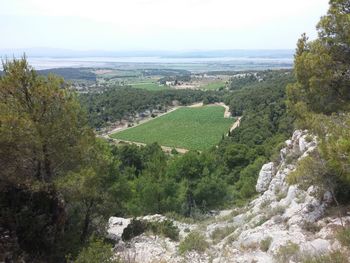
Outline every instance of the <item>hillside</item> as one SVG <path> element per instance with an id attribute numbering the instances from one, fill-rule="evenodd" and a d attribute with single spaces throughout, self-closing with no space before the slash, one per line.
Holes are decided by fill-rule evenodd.
<path id="1" fill-rule="evenodd" d="M 319 37 L 311 41 L 304 33 L 298 41 L 292 70 L 272 70 L 241 72 L 230 71 L 195 74 L 186 67 L 173 71 L 166 68 L 156 69 L 152 63 L 140 71 L 126 69 L 57 69 L 72 80 L 67 82 L 61 77 L 51 74 L 41 74 L 28 63 L 26 57 L 3 61 L 0 83 L 0 262 L 13 263 L 180 263 L 184 262 L 293 263 L 349 263 L 350 257 L 350 5 L 348 0 L 330 0 L 328 13 L 321 18 L 316 28 Z M 225 86 L 208 90 L 177 89 L 180 82 L 203 80 L 207 83 L 225 79 Z M 152 87 L 138 89 L 122 81 L 123 77 L 134 78 L 132 83 L 143 83 L 147 78 L 154 86 L 161 78 L 169 88 L 154 91 Z M 109 132 L 125 129 L 116 135 L 126 136 L 127 142 L 108 137 Z M 165 150 L 162 145 L 189 147 L 189 151 Z M 240 122 L 233 130 L 231 125 L 236 117 Z M 198 108 L 185 107 L 197 102 L 202 102 Z M 207 65 L 198 63 L 198 70 Z"/>
<path id="2" fill-rule="evenodd" d="M 123 242 L 122 238 L 123 230 L 130 224 L 132 220 L 113 217 L 109 218 L 109 237 L 118 242 L 114 249 L 115 255 L 127 261 L 128 257 L 134 262 L 223 262 L 345 262 L 350 258 L 349 250 L 336 237 L 336 230 L 342 229 L 342 224 L 350 225 L 350 216 L 343 217 L 341 221 L 336 214 L 326 214 L 327 209 L 333 201 L 331 193 L 327 192 L 321 195 L 317 187 L 311 186 L 304 190 L 297 185 L 291 185 L 287 183 L 287 178 L 296 168 L 301 161 L 314 151 L 317 146 L 317 139 L 304 131 L 296 130 L 291 138 L 285 142 L 285 147 L 281 149 L 280 154 L 281 160 L 277 163 L 272 162 L 264 164 L 260 172 L 256 188 L 260 195 L 250 202 L 247 206 L 230 210 L 217 211 L 217 215 L 210 217 L 203 221 L 194 223 L 189 223 L 178 221 L 159 215 L 141 217 L 136 220 L 148 222 L 164 222 L 170 219 L 179 231 L 179 240 L 175 241 L 160 235 L 155 235 L 151 232 L 139 233 L 130 240 Z M 197 242 L 188 242 L 190 236 L 196 236 Z"/>

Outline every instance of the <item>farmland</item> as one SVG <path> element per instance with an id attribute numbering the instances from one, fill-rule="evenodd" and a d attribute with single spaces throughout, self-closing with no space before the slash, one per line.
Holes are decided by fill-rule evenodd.
<path id="1" fill-rule="evenodd" d="M 224 81 L 213 81 L 215 82 L 211 82 L 207 84 L 205 84 L 201 86 L 200 85 L 200 89 L 211 90 L 216 90 L 221 88 L 225 88 L 226 85 Z"/>
<path id="2" fill-rule="evenodd" d="M 122 140 L 145 143 L 147 144 L 155 142 L 165 146 L 182 148 L 194 150 L 204 150 L 218 144 L 221 139 L 223 134 L 226 134 L 230 127 L 234 123 L 234 118 L 224 118 L 224 107 L 220 106 L 205 106 L 196 108 L 184 107 L 140 125 L 111 135 L 112 138 Z"/>
<path id="3" fill-rule="evenodd" d="M 154 91 L 167 89 L 168 88 L 164 85 L 161 85 L 155 81 L 151 81 L 150 80 L 146 81 L 142 81 L 131 83 L 129 85 L 134 88 L 145 89 L 145 90 Z"/>

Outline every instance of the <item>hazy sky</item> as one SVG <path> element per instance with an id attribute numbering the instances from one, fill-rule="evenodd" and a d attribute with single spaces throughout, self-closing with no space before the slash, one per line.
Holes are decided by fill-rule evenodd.
<path id="1" fill-rule="evenodd" d="M 209 49 L 294 49 L 298 37 L 305 31 L 312 39 L 315 35 L 315 26 L 321 16 L 326 13 L 328 6 L 328 0 L 0 0 L 0 49 L 9 48 L 47 47 L 87 50 L 93 49 L 106 50 L 164 50 Z"/>

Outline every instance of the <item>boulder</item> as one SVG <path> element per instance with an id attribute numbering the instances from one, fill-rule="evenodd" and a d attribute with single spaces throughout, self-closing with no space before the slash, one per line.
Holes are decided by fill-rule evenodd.
<path id="1" fill-rule="evenodd" d="M 131 220 L 132 219 L 128 219 L 117 217 L 110 217 L 109 219 L 107 231 L 107 238 L 114 240 L 118 242 L 121 240 L 124 229 L 130 224 Z"/>
<path id="2" fill-rule="evenodd" d="M 274 174 L 274 163 L 272 162 L 268 163 L 263 165 L 259 174 L 258 180 L 256 186 L 256 191 L 260 193 L 266 191 L 268 188 L 272 178 Z"/>

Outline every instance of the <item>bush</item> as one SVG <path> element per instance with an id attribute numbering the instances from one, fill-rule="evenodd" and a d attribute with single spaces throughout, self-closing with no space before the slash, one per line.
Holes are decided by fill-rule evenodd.
<path id="1" fill-rule="evenodd" d="M 173 222 L 170 220 L 164 220 L 166 221 L 158 222 L 152 222 L 148 223 L 147 228 L 148 230 L 152 231 L 155 235 L 159 235 L 170 238 L 171 240 L 178 241 L 179 239 L 179 230 L 177 226 L 174 226 Z"/>
<path id="2" fill-rule="evenodd" d="M 211 237 L 214 243 L 217 243 L 235 231 L 236 227 L 232 226 L 226 226 L 228 227 L 221 228 L 217 228 L 212 232 Z"/>
<path id="3" fill-rule="evenodd" d="M 290 241 L 284 246 L 281 246 L 278 251 L 276 255 L 275 254 L 276 261 L 282 263 L 294 261 L 298 261 L 299 256 L 300 258 L 299 252 L 300 248 L 299 245 L 296 244 Z"/>
<path id="4" fill-rule="evenodd" d="M 348 228 L 345 228 L 341 230 L 337 233 L 337 236 L 336 236 L 339 241 L 343 246 L 350 247 L 350 227 L 346 227 Z"/>
<path id="5" fill-rule="evenodd" d="M 305 140 L 308 144 L 309 143 L 313 141 L 313 137 L 312 136 L 308 134 L 308 135 L 305 136 Z"/>
<path id="6" fill-rule="evenodd" d="M 179 248 L 179 252 L 182 254 L 188 251 L 194 251 L 192 250 L 199 252 L 204 252 L 209 246 L 208 242 L 206 240 L 204 235 L 196 231 L 192 232 L 180 243 Z"/>
<path id="7" fill-rule="evenodd" d="M 268 237 L 264 239 L 260 242 L 260 248 L 263 252 L 267 252 L 269 249 L 273 239 L 270 237 Z"/>
<path id="8" fill-rule="evenodd" d="M 321 227 L 317 225 L 318 224 L 312 222 L 304 221 L 301 226 L 302 229 L 308 231 L 312 233 L 316 233 L 320 231 Z"/>
<path id="9" fill-rule="evenodd" d="M 103 242 L 102 240 L 98 239 L 91 239 L 87 247 L 84 248 L 79 254 L 76 260 L 75 259 L 75 263 L 97 263 L 95 262 L 104 263 L 117 263 L 118 261 L 114 259 L 113 260 L 113 255 L 112 246 Z"/>
<path id="10" fill-rule="evenodd" d="M 339 251 L 334 251 L 329 254 L 325 255 L 315 256 L 304 256 L 304 257 L 301 262 L 304 263 L 348 263 L 348 257 L 343 254 Z"/>
<path id="11" fill-rule="evenodd" d="M 277 206 L 270 211 L 269 210 L 268 217 L 272 218 L 271 217 L 278 215 L 283 215 L 285 211 L 285 207 L 280 205 L 278 206 Z"/>
<path id="12" fill-rule="evenodd" d="M 147 223 L 143 221 L 139 220 L 133 219 L 130 223 L 124 230 L 122 236 L 122 240 L 124 241 L 128 241 L 132 239 L 132 238 L 142 234 L 143 233 L 147 230 Z"/>

